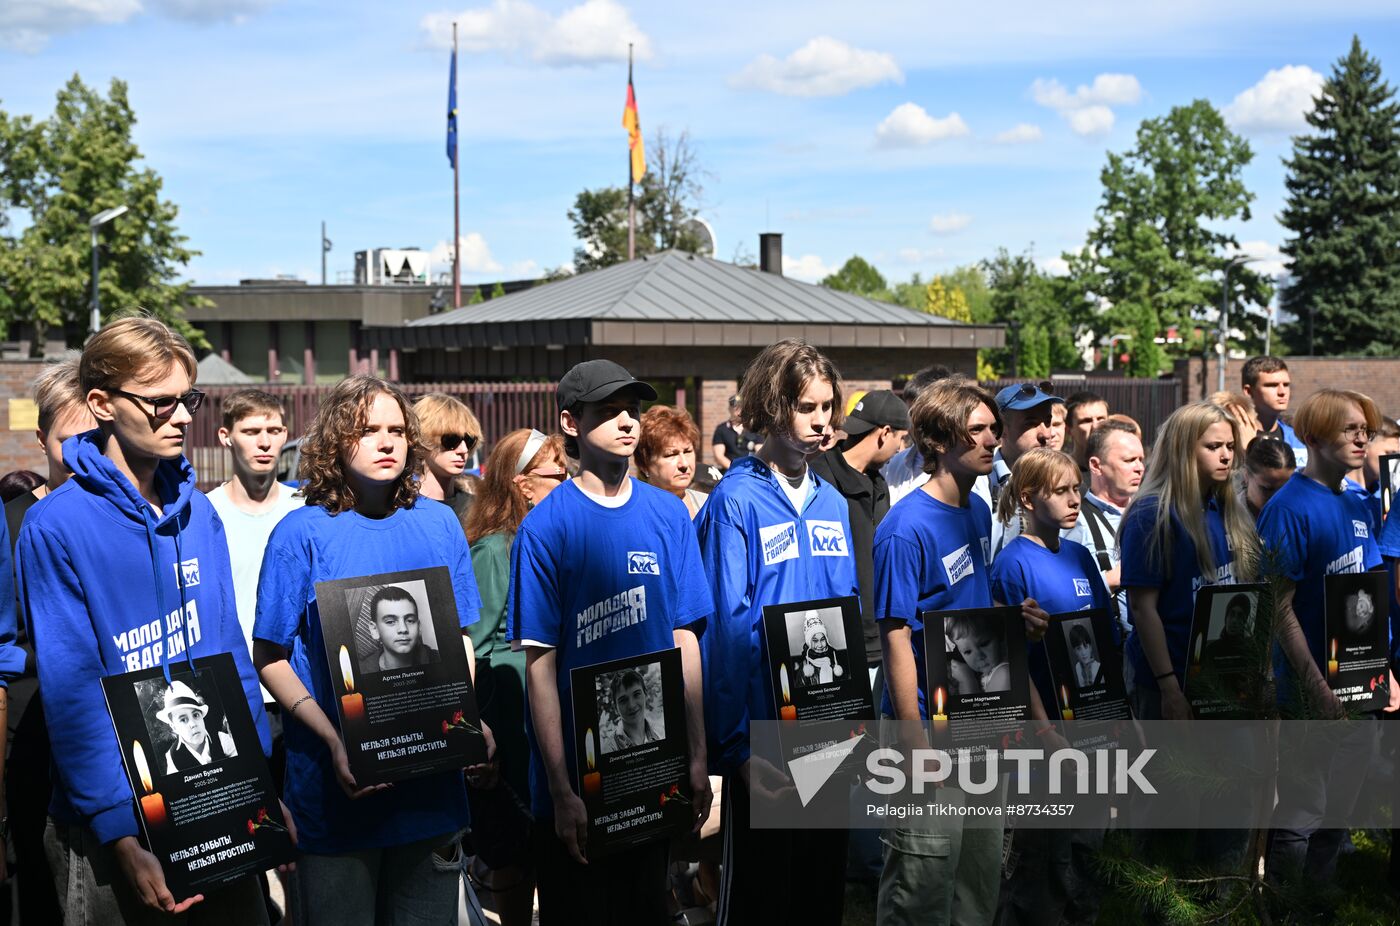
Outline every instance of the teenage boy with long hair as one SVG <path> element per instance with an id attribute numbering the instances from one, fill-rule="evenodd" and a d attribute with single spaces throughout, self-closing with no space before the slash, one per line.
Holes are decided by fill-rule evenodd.
<path id="1" fill-rule="evenodd" d="M 717 615 L 705 638 L 707 706 L 716 771 L 725 776 L 722 803 L 725 850 L 718 914 L 720 925 L 790 921 L 811 924 L 840 922 L 847 840 L 846 830 L 800 830 L 754 829 L 749 826 L 751 801 L 783 787 L 787 779 L 762 758 L 750 756 L 750 720 L 773 720 L 771 685 L 761 631 L 764 606 L 858 594 L 847 501 L 835 487 L 816 476 L 808 466 L 839 419 L 842 380 L 830 360 L 802 340 L 784 339 L 762 350 L 745 370 L 741 395 L 743 421 L 766 437 L 757 454 L 736 460 L 712 493 L 696 524 Z"/>
<path id="2" fill-rule="evenodd" d="M 303 442 L 300 469 L 306 505 L 283 518 L 269 539 L 259 581 L 253 652 L 264 685 L 283 709 L 287 761 L 284 797 L 303 827 L 296 881 L 301 922 L 307 926 L 372 926 L 377 923 L 446 922 L 455 916 L 460 865 L 458 835 L 470 820 L 462 773 L 449 770 L 393 787 L 363 787 L 354 779 L 336 723 L 335 692 L 326 658 L 316 593 L 317 582 L 443 566 L 449 570 L 467 660 L 474 672 L 474 652 L 465 630 L 477 620 L 480 603 L 465 538 L 457 518 L 446 505 L 419 503 L 419 439 L 417 418 L 400 389 L 371 375 L 355 375 L 339 382 L 323 400 Z M 495 750 L 485 723 L 488 752 Z M 484 771 L 472 766 L 469 778 Z"/>
<path id="3" fill-rule="evenodd" d="M 1278 695 L 1286 710 L 1297 708 L 1300 688 L 1308 690 L 1324 717 L 1339 718 L 1346 713 L 1326 679 L 1325 626 L 1326 582 L 1327 575 L 1363 572 L 1380 566 L 1381 556 L 1371 529 L 1366 500 L 1342 486 L 1347 473 L 1365 462 L 1367 448 L 1381 421 L 1372 399 L 1351 390 L 1324 389 L 1310 395 L 1294 418 L 1294 432 L 1307 447 L 1307 462 L 1264 506 L 1259 517 L 1259 534 L 1280 570 L 1283 586 L 1276 603 L 1278 642 L 1274 663 Z M 1330 882 L 1346 831 L 1337 827 L 1353 807 L 1375 752 L 1379 727 L 1371 713 L 1339 737 L 1328 766 L 1297 769 L 1280 777 L 1268 858 L 1275 877 L 1302 876 L 1312 881 Z M 1400 687 L 1391 673 L 1387 712 L 1400 707 Z"/>
<path id="4" fill-rule="evenodd" d="M 576 791 L 578 757 L 574 754 L 572 669 L 679 647 L 683 665 L 690 774 L 697 831 L 713 800 L 707 775 L 699 636 L 712 609 L 687 508 L 676 496 L 627 476 L 639 436 L 641 400 L 655 400 L 656 391 L 610 360 L 591 360 L 576 365 L 558 382 L 557 400 L 566 449 L 578 451 L 579 474 L 544 497 L 521 522 L 512 547 L 508 636 L 525 648 L 535 854 L 541 923 L 646 924 L 669 922 L 666 887 L 667 841 L 651 842 L 602 858 L 588 856 L 586 807 Z"/>
<path id="5" fill-rule="evenodd" d="M 992 607 L 989 566 L 992 526 L 989 505 L 972 491 L 975 481 L 991 473 L 1002 432 L 1002 417 L 995 398 L 971 381 L 952 378 L 938 382 L 918 397 L 911 410 L 913 440 L 930 480 L 894 505 L 875 535 L 875 613 L 882 635 L 886 681 L 881 707 L 881 742 L 908 750 L 927 749 L 928 694 L 926 688 L 923 612 Z M 883 926 L 912 926 L 916 924 L 991 924 L 997 908 L 1003 840 L 1003 826 L 965 826 L 957 815 L 922 821 L 904 821 L 884 831 L 885 861 L 879 884 L 877 920 Z M 1031 640 L 1042 639 L 1047 625 L 1045 612 L 1031 599 L 1018 602 Z M 962 802 L 962 792 L 946 787 L 941 800 Z M 1033 712 L 1039 701 L 1032 687 Z"/>
<path id="6" fill-rule="evenodd" d="M 205 395 L 194 389 L 195 357 L 186 341 L 155 319 L 131 317 L 111 323 L 89 341 L 80 359 L 79 378 L 99 427 L 65 441 L 61 457 L 73 476 L 48 494 L 26 516 L 17 549 L 24 606 L 33 633 L 56 774 L 45 843 L 65 917 L 74 922 L 165 923 L 169 914 L 186 913 L 189 923 L 265 923 L 266 913 L 257 880 L 252 875 L 207 896 L 173 897 L 168 889 L 158 860 L 140 844 L 136 807 L 101 688 L 101 677 L 219 653 L 232 653 L 265 753 L 271 745 L 262 699 L 238 622 L 224 528 L 207 499 L 195 489 L 195 475 L 184 454 L 186 432 Z M 140 631 L 154 623 L 166 629 L 163 636 L 145 643 Z"/>

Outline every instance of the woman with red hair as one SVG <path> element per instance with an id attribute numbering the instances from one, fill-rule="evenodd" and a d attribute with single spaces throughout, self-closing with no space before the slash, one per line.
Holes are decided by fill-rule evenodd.
<path id="1" fill-rule="evenodd" d="M 641 434 L 635 453 L 635 461 L 643 481 L 676 495 L 685 503 L 692 519 L 696 517 L 708 495 L 691 487 L 695 477 L 700 436 L 698 427 L 684 408 L 657 405 L 648 409 L 641 417 Z"/>

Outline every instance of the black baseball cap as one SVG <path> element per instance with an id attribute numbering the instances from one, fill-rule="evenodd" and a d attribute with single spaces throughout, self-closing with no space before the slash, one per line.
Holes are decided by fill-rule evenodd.
<path id="1" fill-rule="evenodd" d="M 625 389 L 632 389 L 643 399 L 650 401 L 657 399 L 657 392 L 650 384 L 636 379 L 619 364 L 604 358 L 580 363 L 569 370 L 559 382 L 556 391 L 558 406 L 561 410 L 573 409 L 580 403 L 602 401 Z"/>
<path id="2" fill-rule="evenodd" d="M 855 436 L 861 435 L 879 427 L 888 426 L 896 431 L 911 429 L 911 421 L 908 409 L 904 402 L 890 390 L 877 390 L 866 393 L 855 405 L 845 419 L 842 428 L 848 435 Z"/>

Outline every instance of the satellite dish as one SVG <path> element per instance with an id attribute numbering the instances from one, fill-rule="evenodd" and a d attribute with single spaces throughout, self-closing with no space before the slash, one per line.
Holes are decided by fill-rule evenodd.
<path id="1" fill-rule="evenodd" d="M 698 242 L 697 254 L 713 258 L 717 250 L 716 236 L 711 225 L 702 218 L 695 216 L 682 223 L 680 230 L 684 233 L 694 237 Z"/>

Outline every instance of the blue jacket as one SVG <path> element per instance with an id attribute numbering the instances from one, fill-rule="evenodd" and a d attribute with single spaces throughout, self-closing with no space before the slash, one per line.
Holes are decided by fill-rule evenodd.
<path id="1" fill-rule="evenodd" d="M 58 822 L 88 824 L 102 844 L 139 833 L 134 803 L 100 681 L 104 677 L 224 652 L 232 654 L 266 754 L 271 746 L 258 680 L 237 617 L 228 550 L 223 526 L 209 501 L 195 489 L 195 474 L 186 459 L 160 463 L 155 477 L 164 512 L 158 517 L 132 484 L 103 454 L 101 432 L 91 431 L 63 442 L 63 459 L 75 475 L 31 509 L 24 522 L 16 549 L 24 605 L 32 629 L 56 775 L 50 812 Z"/>
<path id="2" fill-rule="evenodd" d="M 715 615 L 701 640 L 709 756 L 714 770 L 728 775 L 749 759 L 749 719 L 773 719 L 773 704 L 761 629 L 764 606 L 859 594 L 855 560 L 850 549 L 849 509 L 845 498 L 831 485 L 812 474 L 813 487 L 800 513 L 795 510 L 770 468 L 755 456 L 737 459 L 714 490 L 696 520 L 701 556 L 714 599 Z"/>

